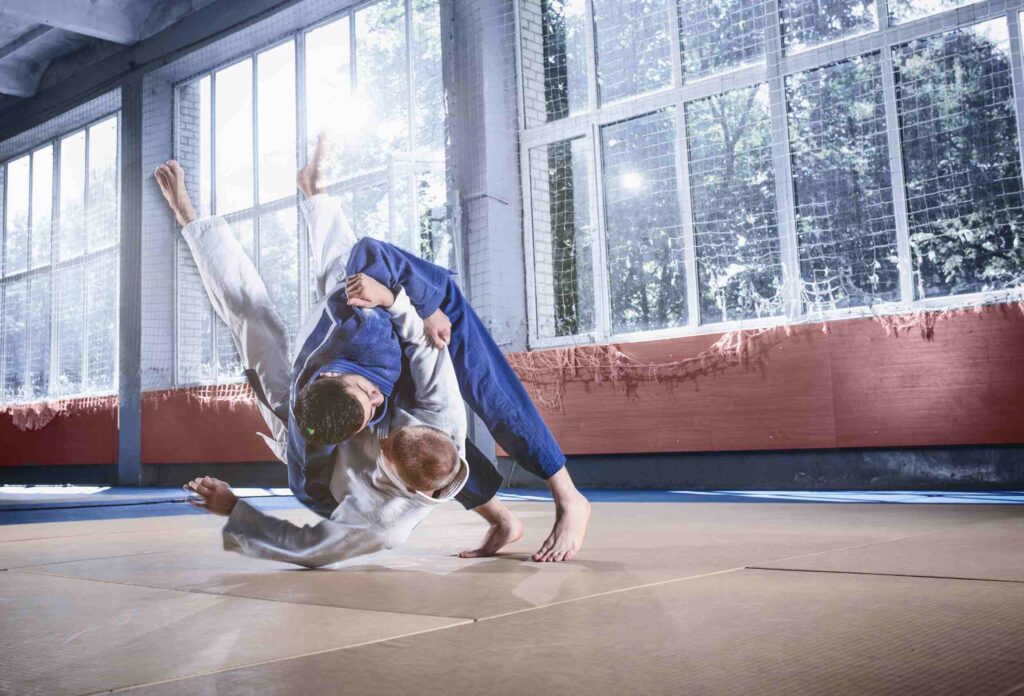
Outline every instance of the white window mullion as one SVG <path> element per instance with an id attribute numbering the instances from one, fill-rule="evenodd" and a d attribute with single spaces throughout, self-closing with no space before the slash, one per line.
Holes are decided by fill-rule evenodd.
<path id="1" fill-rule="evenodd" d="M 84 128 L 85 136 L 85 154 L 84 177 L 83 210 L 83 256 L 88 256 L 89 252 L 88 244 L 90 223 L 90 172 L 91 138 L 90 127 Z M 82 348 L 80 388 L 81 393 L 86 391 L 90 375 L 89 370 L 89 331 L 88 322 L 83 322 L 82 333 Z M 89 281 L 87 270 L 89 266 L 84 261 L 81 266 L 82 278 L 82 296 L 80 300 L 85 309 L 84 316 L 89 317 L 91 308 L 87 286 Z"/>
<path id="2" fill-rule="evenodd" d="M 305 42 L 305 32 L 299 31 L 295 37 L 295 47 L 296 127 L 296 168 L 300 169 L 307 164 L 307 134 Z M 309 295 L 310 291 L 311 270 L 309 265 L 310 247 L 304 221 L 301 214 L 297 214 L 299 245 L 299 288 L 300 318 L 311 304 Z M 296 193 L 296 200 L 301 202 L 301 194 Z"/>
<path id="3" fill-rule="evenodd" d="M 210 159 L 210 203 L 211 216 L 219 214 L 217 203 L 217 89 L 216 81 L 217 77 L 217 72 L 210 72 Z M 209 347 L 211 359 L 211 368 L 215 377 L 219 370 L 219 360 L 217 348 L 218 324 L 216 315 L 211 305 L 208 311 L 211 328 L 209 342 Z"/>
<path id="4" fill-rule="evenodd" d="M 781 72 L 782 46 L 780 14 L 777 0 L 768 0 L 766 10 L 765 38 L 770 107 L 777 218 L 780 241 L 780 257 L 784 275 L 784 310 L 787 320 L 794 320 L 802 314 L 801 283 L 797 235 L 794 217 L 793 190 L 784 77 Z"/>
<path id="5" fill-rule="evenodd" d="M 596 206 L 597 222 L 595 239 L 592 240 L 593 266 L 593 280 L 595 287 L 595 337 L 599 340 L 604 340 L 611 334 L 609 274 L 607 255 L 607 236 L 604 196 L 603 159 L 600 127 L 593 123 L 590 134 L 592 154 L 590 159 L 594 168 L 590 179 L 594 182 L 591 186 Z"/>
<path id="6" fill-rule="evenodd" d="M 886 47 L 880 53 L 880 66 L 882 74 L 890 174 L 892 183 L 892 198 L 894 209 L 898 258 L 899 281 L 901 302 L 906 306 L 914 302 L 912 254 L 910 244 L 908 210 L 907 205 L 898 112 L 894 76 L 894 68 L 891 48 Z"/>
<path id="7" fill-rule="evenodd" d="M 49 331 L 49 366 L 47 390 L 47 394 L 51 396 L 56 394 L 59 386 L 58 379 L 58 336 L 57 327 L 58 287 L 56 265 L 59 258 L 60 224 L 60 196 L 61 182 L 60 178 L 61 140 L 58 138 L 53 141 L 53 169 L 51 233 L 49 274 L 50 278 L 49 289 L 49 312 L 50 316 Z"/>
<path id="8" fill-rule="evenodd" d="M 1017 128 L 1018 144 L 1018 152 L 1022 165 L 1024 165 L 1024 47 L 1022 47 L 1022 37 L 1020 17 L 1020 13 L 1013 11 L 1007 13 L 1009 28 L 1011 59 L 1011 66 Z"/>
<path id="9" fill-rule="evenodd" d="M 596 112 L 599 106 L 599 89 L 598 85 L 595 14 L 593 4 L 595 0 L 585 0 L 585 44 L 587 57 L 588 91 L 588 111 L 592 113 Z"/>
<path id="10" fill-rule="evenodd" d="M 698 265 L 696 253 L 695 232 L 691 191 L 690 187 L 685 104 L 678 104 L 676 116 L 676 134 L 675 159 L 677 171 L 677 197 L 679 202 L 683 236 L 684 265 L 686 270 L 687 312 L 687 324 L 694 327 L 700 323 L 700 309 L 698 279 Z"/>

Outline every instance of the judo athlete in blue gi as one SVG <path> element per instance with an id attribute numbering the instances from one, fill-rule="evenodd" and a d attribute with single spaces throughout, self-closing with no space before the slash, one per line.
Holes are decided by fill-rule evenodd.
<path id="1" fill-rule="evenodd" d="M 236 241 L 222 218 L 197 219 L 184 187 L 184 172 L 173 160 L 157 169 L 156 178 L 188 241 L 214 308 L 230 328 L 271 435 L 266 443 L 289 468 L 289 487 L 305 505 L 325 518 L 313 535 L 310 527 L 286 529 L 251 512 L 255 509 L 237 502 L 228 485 L 207 476 L 189 483 L 209 511 L 232 516 L 225 530 L 225 548 L 255 555 L 306 564 L 310 557 L 320 564 L 390 547 L 404 540 L 420 518 L 413 514 L 381 515 L 381 510 L 405 509 L 388 500 L 397 494 L 423 503 L 424 493 L 454 499 L 483 516 L 490 526 L 480 547 L 460 553 L 464 557 L 489 556 L 522 536 L 521 522 L 494 496 L 502 480 L 490 461 L 465 440 L 465 428 L 454 414 L 458 398 L 432 399 L 428 396 L 458 389 L 498 442 L 520 465 L 547 481 L 556 505 L 555 527 L 532 559 L 539 561 L 569 560 L 578 552 L 585 534 L 591 506 L 574 486 L 564 466 L 565 458 L 514 372 L 446 269 L 429 263 L 385 242 L 354 235 L 337 201 L 318 188 L 320 147 L 312 163 L 299 172 L 299 187 L 307 196 L 301 208 L 310 232 L 319 300 L 299 330 L 294 357 L 289 359 L 287 333 L 251 263 L 239 258 Z M 410 434 L 435 432 L 438 428 L 457 442 L 460 463 L 435 491 L 417 491 L 401 483 L 416 477 L 407 450 L 390 444 L 406 434 L 405 443 L 418 442 L 432 457 L 445 448 L 429 438 L 412 440 Z M 352 543 L 352 529 L 372 527 L 380 527 L 373 542 Z M 352 485 L 353 471 L 365 474 L 369 486 Z M 401 373 L 405 349 L 407 372 Z"/>

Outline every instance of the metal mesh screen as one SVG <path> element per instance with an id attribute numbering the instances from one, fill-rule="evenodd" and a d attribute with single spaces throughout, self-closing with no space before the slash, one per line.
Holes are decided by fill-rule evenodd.
<path id="1" fill-rule="evenodd" d="M 11 403 L 109 395 L 116 392 L 117 376 L 119 197 L 119 98 L 113 94 L 99 98 L 0 145 L 3 177 L 3 261 L 0 283 L 2 318 L 0 325 L 0 402 Z"/>

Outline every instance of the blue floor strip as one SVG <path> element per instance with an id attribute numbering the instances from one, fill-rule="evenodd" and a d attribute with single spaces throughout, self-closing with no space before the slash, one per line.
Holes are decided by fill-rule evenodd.
<path id="1" fill-rule="evenodd" d="M 177 489 L 51 487 L 47 490 L 33 492 L 33 487 L 0 486 L 0 525 L 15 524 L 207 514 L 185 503 L 183 494 Z M 584 490 L 591 502 L 611 503 L 620 502 L 692 503 L 921 504 L 1024 505 L 1024 491 L 688 491 Z M 282 489 L 239 489 L 247 501 L 264 510 L 297 509 L 302 506 L 290 495 L 284 495 Z M 499 494 L 504 501 L 550 501 L 552 496 L 545 490 L 525 489 L 506 489 Z"/>

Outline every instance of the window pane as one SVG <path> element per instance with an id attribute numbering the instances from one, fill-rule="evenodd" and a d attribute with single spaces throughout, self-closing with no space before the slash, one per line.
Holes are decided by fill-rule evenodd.
<path id="1" fill-rule="evenodd" d="M 50 323 L 51 307 L 49 274 L 33 277 L 30 284 L 28 327 L 29 357 L 29 398 L 45 397 L 49 393 L 50 353 Z"/>
<path id="2" fill-rule="evenodd" d="M 6 172 L 6 195 L 4 249 L 4 274 L 9 274 L 24 270 L 27 264 L 30 191 L 30 156 L 24 156 L 8 164 Z"/>
<path id="3" fill-rule="evenodd" d="M 88 233 L 88 250 L 94 251 L 117 243 L 119 226 L 118 213 L 119 209 L 118 202 L 118 122 L 116 116 L 89 127 L 89 195 L 87 219 Z"/>
<path id="4" fill-rule="evenodd" d="M 594 0 L 595 32 L 598 66 L 598 81 L 600 97 L 603 103 L 668 86 L 672 83 L 672 55 L 674 40 L 671 35 L 670 0 L 632 0 L 626 3 L 619 0 Z"/>
<path id="5" fill-rule="evenodd" d="M 58 305 L 56 310 L 58 390 L 58 395 L 72 395 L 82 393 L 83 372 L 84 306 L 83 266 L 79 264 L 74 266 L 62 269 L 57 272 L 57 295 Z"/>
<path id="6" fill-rule="evenodd" d="M 381 185 L 361 188 L 347 194 L 342 200 L 351 200 L 350 204 L 343 207 L 349 210 L 351 223 L 358 236 L 367 236 L 387 241 L 390 237 L 390 214 L 388 202 L 388 191 L 386 186 Z"/>
<path id="7" fill-rule="evenodd" d="M 177 91 L 177 106 L 175 156 L 185 170 L 185 184 L 199 217 L 208 217 L 211 213 L 211 195 L 212 163 L 211 140 L 212 136 L 211 121 L 211 77 L 207 75 L 200 79 L 180 86 Z"/>
<path id="8" fill-rule="evenodd" d="M 524 0 L 520 3 L 525 103 L 528 127 L 586 111 L 588 104 L 588 62 L 585 37 L 586 19 L 585 0 Z"/>
<path id="9" fill-rule="evenodd" d="M 252 60 L 248 59 L 217 72 L 215 79 L 215 122 L 214 139 L 216 150 L 216 213 L 223 214 L 251 207 L 253 203 Z"/>
<path id="10" fill-rule="evenodd" d="M 231 333 L 227 325 L 214 315 L 211 321 L 211 331 L 215 329 L 216 333 L 215 348 L 217 369 L 216 374 L 216 381 L 220 382 L 229 381 L 237 381 L 242 377 L 244 370 Z M 252 262 L 256 264 L 255 245 L 255 225 L 252 218 L 233 221 L 230 225 L 233 235 L 237 238 L 245 253 Z M 206 295 L 203 290 L 203 304 L 212 315 L 213 310 Z M 202 328 L 205 329 L 206 320 L 203 320 Z"/>
<path id="11" fill-rule="evenodd" d="M 700 294 L 701 324 L 777 314 L 782 304 L 776 300 L 782 281 L 777 219 L 768 89 L 765 84 L 690 103 L 686 107 L 690 165 L 690 179 Z"/>
<path id="12" fill-rule="evenodd" d="M 412 57 L 414 88 L 414 133 L 416 150 L 429 152 L 443 162 L 445 138 L 445 118 L 441 39 L 440 8 L 438 0 L 412 0 L 413 13 L 412 18 L 413 30 Z"/>
<path id="13" fill-rule="evenodd" d="M 117 351 L 117 302 L 118 272 L 117 255 L 107 253 L 90 261 L 86 267 L 86 340 L 88 360 L 86 377 L 83 391 L 87 393 L 111 392 L 114 388 Z"/>
<path id="14" fill-rule="evenodd" d="M 295 44 L 291 41 L 259 54 L 257 60 L 257 70 L 259 170 L 259 202 L 269 202 L 295 194 L 296 147 Z"/>
<path id="15" fill-rule="evenodd" d="M 889 0 L 888 6 L 891 25 L 901 23 L 969 4 L 975 0 Z"/>
<path id="16" fill-rule="evenodd" d="M 306 111 L 308 144 L 310 154 L 317 135 L 324 131 L 334 144 L 321 164 L 322 174 L 326 182 L 336 181 L 348 170 L 343 146 L 347 132 L 354 130 L 361 131 L 363 126 L 359 124 L 365 121 L 365 109 L 352 103 L 350 88 L 350 19 L 346 17 L 308 32 L 305 37 Z"/>
<path id="17" fill-rule="evenodd" d="M 32 154 L 32 201 L 31 264 L 33 268 L 48 264 L 50 260 L 50 252 L 53 200 L 53 146 L 47 146 Z"/>
<path id="18" fill-rule="evenodd" d="M 413 219 L 414 213 L 414 194 L 416 183 L 416 174 L 414 163 L 397 163 L 392 169 L 394 174 L 390 179 L 389 197 L 390 213 L 390 234 L 386 239 L 391 243 L 413 254 L 420 254 L 419 230 Z"/>
<path id="19" fill-rule="evenodd" d="M 58 256 L 62 260 L 79 255 L 84 251 L 85 243 L 85 130 L 61 139 L 59 155 L 60 168 L 59 199 L 59 219 Z"/>
<path id="20" fill-rule="evenodd" d="M 444 171 L 443 167 L 421 172 L 417 183 L 418 207 L 420 235 L 420 256 L 433 263 L 457 270 L 457 251 L 447 217 L 446 203 L 447 197 Z"/>
<path id="21" fill-rule="evenodd" d="M 590 206 L 589 164 L 591 157 L 588 141 L 581 138 L 534 148 L 530 153 L 530 170 L 537 319 L 540 337 L 549 337 L 581 334 L 595 329 L 592 253 L 593 225 Z"/>
<path id="22" fill-rule="evenodd" d="M 604 127 L 601 134 L 604 159 L 603 166 L 611 305 L 611 325 L 614 333 L 662 328 L 686 324 L 687 316 L 681 221 L 678 196 L 675 157 L 676 128 L 673 109 L 663 111 Z"/>
<path id="23" fill-rule="evenodd" d="M 409 103 L 406 54 L 405 17 L 403 0 L 382 0 L 355 12 L 357 98 L 354 106 L 359 111 L 365 105 L 366 121 L 361 135 L 355 134 L 345 139 L 352 152 L 352 171 L 359 171 L 385 165 L 389 155 L 408 149 Z"/>
<path id="24" fill-rule="evenodd" d="M 779 10 L 782 29 L 783 46 L 786 53 L 792 53 L 821 44 L 872 31 L 878 28 L 875 0 L 779 0 Z"/>
<path id="25" fill-rule="evenodd" d="M 820 304 L 818 308 L 860 306 L 879 300 L 899 299 L 898 263 L 880 62 L 877 54 L 872 54 L 788 77 L 786 82 L 795 200 L 795 213 L 802 278 L 811 303 Z"/>
<path id="26" fill-rule="evenodd" d="M 179 236 L 177 246 L 178 259 L 177 264 L 177 351 L 178 369 L 177 380 L 179 384 L 203 383 L 213 381 L 215 374 L 213 347 L 213 312 L 191 253 L 185 241 Z"/>
<path id="27" fill-rule="evenodd" d="M 28 284 L 26 280 L 22 279 L 7 284 L 3 290 L 3 388 L 3 400 L 18 400 L 24 398 L 25 388 L 25 374 L 27 355 L 27 292 Z"/>
<path id="28" fill-rule="evenodd" d="M 724 71 L 763 61 L 764 55 L 766 12 L 766 3 L 760 0 L 734 0 L 728 3 L 717 0 L 678 0 L 679 27 L 681 38 L 682 62 L 684 80 L 689 81 Z"/>
<path id="29" fill-rule="evenodd" d="M 901 120 L 912 257 L 916 275 L 917 298 L 999 289 L 1019 285 L 1024 277 L 1024 209 L 1007 24 L 1003 18 L 894 48 L 898 104 Z"/>
<path id="30" fill-rule="evenodd" d="M 260 270 L 270 296 L 278 312 L 288 329 L 290 335 L 294 337 L 298 328 L 299 320 L 299 238 L 297 222 L 297 209 L 290 207 L 261 217 L 259 223 Z"/>

